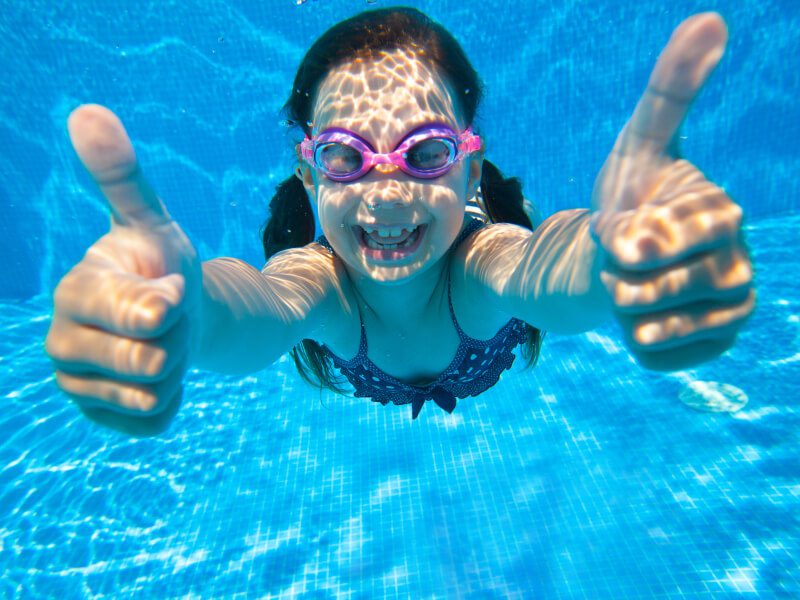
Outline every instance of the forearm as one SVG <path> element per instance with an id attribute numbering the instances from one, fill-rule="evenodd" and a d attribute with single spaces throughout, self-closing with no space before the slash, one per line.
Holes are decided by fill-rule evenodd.
<path id="1" fill-rule="evenodd" d="M 543 222 L 533 235 L 527 249 L 531 255 L 527 263 L 536 265 L 537 275 L 527 280 L 535 282 L 535 289 L 528 292 L 548 315 L 549 330 L 564 333 L 579 333 L 593 329 L 611 317 L 611 303 L 607 290 L 603 285 L 599 275 L 603 265 L 604 255 L 590 233 L 589 222 L 591 214 L 586 210 L 568 210 L 558 212 Z"/>
<path id="2" fill-rule="evenodd" d="M 478 284 L 476 290 L 486 295 L 486 300 L 506 315 L 513 316 L 545 331 L 568 334 L 584 332 L 598 326 L 611 316 L 611 303 L 599 277 L 603 258 L 589 231 L 589 213 L 585 210 L 568 210 L 554 214 L 532 231 L 516 225 L 501 223 L 491 225 L 478 232 L 469 244 L 459 247 L 467 281 L 473 280 Z"/>

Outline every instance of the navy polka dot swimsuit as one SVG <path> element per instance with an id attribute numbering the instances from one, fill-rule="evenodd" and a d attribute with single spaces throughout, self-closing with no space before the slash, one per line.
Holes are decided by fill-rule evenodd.
<path id="1" fill-rule="evenodd" d="M 435 380 L 425 385 L 412 385 L 401 381 L 383 372 L 367 356 L 368 347 L 364 324 L 362 318 L 359 350 L 352 360 L 341 359 L 323 345 L 324 350 L 329 354 L 335 367 L 348 379 L 355 389 L 354 396 L 368 398 L 385 405 L 391 402 L 397 405 L 412 404 L 412 418 L 415 420 L 426 401 L 431 400 L 449 413 L 454 410 L 457 398 L 476 396 L 497 383 L 501 373 L 511 367 L 515 359 L 512 350 L 527 339 L 524 321 L 513 318 L 508 322 L 489 340 L 480 340 L 467 336 L 458 324 L 453 309 L 448 275 L 448 302 L 451 318 L 460 339 L 460 343 L 453 361 Z M 454 248 L 465 238 L 484 225 L 473 218 L 454 243 Z M 316 241 L 333 252 L 325 237 L 321 236 Z"/>

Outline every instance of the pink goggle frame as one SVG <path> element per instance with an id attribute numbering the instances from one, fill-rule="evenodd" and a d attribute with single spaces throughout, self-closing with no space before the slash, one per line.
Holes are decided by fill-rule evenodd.
<path id="1" fill-rule="evenodd" d="M 354 132 L 340 128 L 330 128 L 310 138 L 306 137 L 301 143 L 302 158 L 310 165 L 318 169 L 329 179 L 339 182 L 351 182 L 364 176 L 377 164 L 392 164 L 411 176 L 424 179 L 433 179 L 449 171 L 455 163 L 465 156 L 481 148 L 481 139 L 469 127 L 460 134 L 444 124 L 428 124 L 414 130 L 405 137 L 391 153 L 377 153 L 367 141 Z M 331 151 L 338 152 L 337 158 L 344 157 L 359 164 L 348 169 L 328 157 Z M 419 150 L 427 142 L 429 153 L 421 153 L 429 158 L 430 164 L 417 164 L 415 149 Z"/>

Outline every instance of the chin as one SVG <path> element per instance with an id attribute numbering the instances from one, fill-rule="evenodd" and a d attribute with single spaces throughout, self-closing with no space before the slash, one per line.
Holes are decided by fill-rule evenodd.
<path id="1" fill-rule="evenodd" d="M 430 269 L 437 261 L 432 258 L 428 258 L 428 260 L 417 260 L 407 264 L 379 264 L 363 262 L 357 266 L 359 271 L 377 283 L 384 285 L 401 285 L 409 283 L 422 275 Z"/>

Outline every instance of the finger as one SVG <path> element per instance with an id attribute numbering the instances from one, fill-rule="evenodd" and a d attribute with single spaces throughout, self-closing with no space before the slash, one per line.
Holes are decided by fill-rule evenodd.
<path id="1" fill-rule="evenodd" d="M 182 387 L 173 398 L 165 402 L 166 407 L 161 413 L 142 415 L 127 415 L 102 408 L 94 408 L 78 404 L 79 409 L 89 419 L 101 425 L 129 435 L 140 437 L 147 437 L 157 435 L 166 431 L 181 406 L 182 392 Z"/>
<path id="2" fill-rule="evenodd" d="M 154 279 L 150 279 L 109 269 L 100 271 L 78 264 L 58 285 L 54 294 L 54 303 L 58 310 L 57 317 L 96 327 L 117 335 L 142 339 L 154 339 L 173 327 L 184 312 L 182 304 L 185 297 L 185 278 L 177 273 Z M 91 297 L 86 291 L 91 289 Z"/>
<path id="3" fill-rule="evenodd" d="M 657 273 L 638 273 L 611 268 L 604 270 L 600 276 L 610 295 L 616 310 L 628 314 L 639 314 L 657 312 L 704 300 L 732 301 L 743 298 L 752 282 L 752 266 L 745 250 L 739 246 L 726 248 L 689 259 L 678 266 L 672 266 Z"/>
<path id="4" fill-rule="evenodd" d="M 59 320 L 53 324 L 45 346 L 57 370 L 76 376 L 95 375 L 139 383 L 156 383 L 168 377 L 178 364 L 185 359 L 189 349 L 189 331 L 188 318 L 184 316 L 175 326 L 159 338 L 146 341 L 117 336 L 96 328 L 81 326 L 66 320 Z"/>
<path id="5" fill-rule="evenodd" d="M 620 154 L 637 154 L 643 151 L 656 155 L 664 153 L 676 134 L 692 102 L 723 55 L 727 39 L 727 28 L 722 18 L 717 13 L 702 13 L 689 18 L 678 26 L 658 59 L 650 77 L 647 89 L 639 101 L 633 114 L 617 142 L 615 149 Z"/>
<path id="6" fill-rule="evenodd" d="M 729 199 L 723 190 L 707 182 L 676 191 L 674 196 L 642 205 L 636 210 L 617 213 L 608 212 L 594 229 L 597 240 L 607 253 L 608 259 L 621 268 L 633 271 L 648 271 L 672 264 L 698 253 L 706 252 L 730 243 L 739 235 L 743 215 L 741 207 Z"/>
<path id="7" fill-rule="evenodd" d="M 746 297 L 743 301 L 729 303 L 713 302 L 701 302 L 671 310 L 640 316 L 632 316 L 617 312 L 617 318 L 626 333 L 628 344 L 632 349 L 646 351 L 658 351 L 667 350 L 703 340 L 726 339 L 734 335 L 751 314 L 755 305 L 755 290 L 750 288 Z"/>
<path id="8" fill-rule="evenodd" d="M 736 335 L 726 338 L 691 342 L 674 349 L 648 351 L 638 350 L 632 350 L 633 355 L 641 366 L 647 369 L 658 371 L 672 371 L 689 369 L 717 357 L 732 347 L 736 340 Z"/>
<path id="9" fill-rule="evenodd" d="M 60 389 L 83 408 L 106 410 L 130 416 L 155 415 L 168 409 L 170 399 L 174 398 L 179 392 L 184 374 L 188 365 L 188 356 L 184 358 L 163 380 L 153 383 L 142 383 L 120 380 L 98 375 L 81 374 L 77 375 L 59 370 L 55 370 L 56 382 Z"/>
<path id="10" fill-rule="evenodd" d="M 74 110 L 68 118 L 68 129 L 72 143 L 80 159 L 109 202 L 114 220 L 119 224 L 133 226 L 154 227 L 169 222 L 170 218 L 165 208 L 141 173 L 131 142 L 122 124 L 115 114 L 106 108 L 98 105 L 83 105 Z"/>

